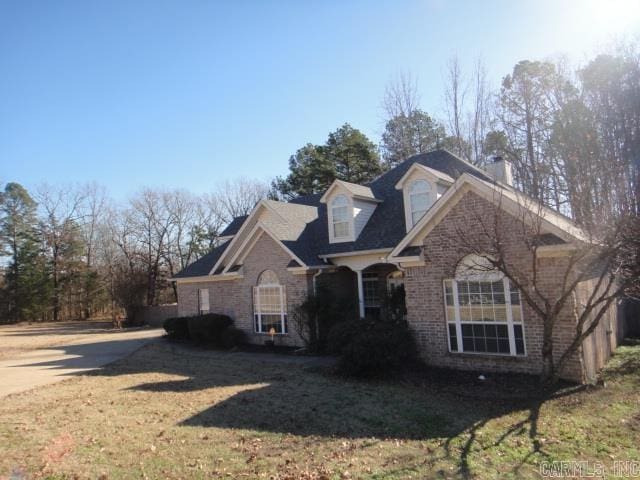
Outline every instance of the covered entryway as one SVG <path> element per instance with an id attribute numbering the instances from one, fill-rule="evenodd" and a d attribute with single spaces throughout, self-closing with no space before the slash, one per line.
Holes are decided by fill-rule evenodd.
<path id="1" fill-rule="evenodd" d="M 404 273 L 395 264 L 387 263 L 375 263 L 360 269 L 353 269 L 346 266 L 337 266 L 332 269 L 328 269 L 318 277 L 317 284 L 327 288 L 338 299 L 351 298 L 360 318 L 378 319 L 384 314 L 404 315 Z"/>

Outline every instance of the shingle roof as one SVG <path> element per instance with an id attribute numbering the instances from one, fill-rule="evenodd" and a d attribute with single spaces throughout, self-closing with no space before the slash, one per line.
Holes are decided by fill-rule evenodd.
<path id="1" fill-rule="evenodd" d="M 230 236 L 234 235 L 237 233 L 244 222 L 248 217 L 248 215 L 244 215 L 242 216 L 234 217 L 232 221 L 227 226 L 220 234 L 221 237 Z"/>
<path id="2" fill-rule="evenodd" d="M 319 203 L 319 195 L 306 196 L 292 200 L 292 202 L 318 206 L 319 210 L 318 219 L 308 226 L 309 231 L 305 241 L 314 243 L 313 249 L 316 255 L 395 247 L 406 234 L 403 200 L 402 192 L 395 189 L 395 185 L 405 174 L 415 162 L 442 172 L 455 179 L 464 173 L 469 173 L 487 181 L 491 180 L 483 171 L 460 158 L 445 150 L 437 150 L 432 152 L 413 156 L 380 176 L 368 184 L 376 198 L 380 199 L 383 203 L 378 204 L 371 217 L 357 239 L 353 242 L 347 242 L 330 244 L 328 238 L 326 205 Z"/>
<path id="3" fill-rule="evenodd" d="M 213 250 L 196 261 L 190 264 L 180 272 L 173 276 L 173 278 L 183 278 L 200 276 L 204 276 L 208 275 L 215 264 L 220 257 L 222 255 L 229 244 L 229 240 L 215 248 Z"/>
<path id="4" fill-rule="evenodd" d="M 371 188 L 367 185 L 361 185 L 341 180 L 335 180 L 328 190 L 324 193 L 320 201 L 323 202 L 333 189 L 337 188 L 339 186 L 346 190 L 354 197 L 363 199 L 368 200 L 377 200 Z"/>
<path id="5" fill-rule="evenodd" d="M 326 205 L 320 202 L 322 193 L 298 197 L 288 203 L 274 202 L 274 207 L 286 218 L 297 218 L 301 213 L 305 214 L 306 226 L 295 240 L 281 238 L 282 243 L 310 267 L 324 264 L 318 256 L 327 254 L 395 247 L 402 239 L 406 233 L 402 191 L 396 190 L 395 186 L 415 162 L 443 173 L 455 179 L 465 172 L 487 181 L 492 181 L 485 172 L 462 159 L 445 150 L 437 150 L 432 152 L 413 156 L 375 179 L 367 185 L 353 187 L 358 195 L 372 195 L 380 201 L 363 230 L 354 242 L 329 244 Z M 185 269 L 174 277 L 180 278 L 208 274 L 222 254 L 228 243 L 227 242 Z M 247 217 L 236 217 L 221 235 L 234 235 L 241 227 Z M 318 213 L 317 218 L 311 220 L 306 211 L 295 208 L 301 205 L 315 207 Z"/>

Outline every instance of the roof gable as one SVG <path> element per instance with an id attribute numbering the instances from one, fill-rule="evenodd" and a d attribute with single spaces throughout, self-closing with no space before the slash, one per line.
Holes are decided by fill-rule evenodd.
<path id="1" fill-rule="evenodd" d="M 537 202 L 512 189 L 486 181 L 465 173 L 445 193 L 407 234 L 393 250 L 390 257 L 398 257 L 408 247 L 415 246 L 426 236 L 445 218 L 447 213 L 458 203 L 467 192 L 472 191 L 511 214 L 526 221 L 537 217 L 541 218 L 544 232 L 553 234 L 566 241 L 587 240 L 584 232 L 568 219 L 562 215 L 542 206 Z M 526 211 L 529 215 L 521 215 Z"/>
<path id="2" fill-rule="evenodd" d="M 262 200 L 256 206 L 243 223 L 237 233 L 230 242 L 228 247 L 218 259 L 211 269 L 212 275 L 222 267 L 226 270 L 231 267 L 237 256 L 238 250 L 244 246 L 247 239 L 255 229 L 259 225 L 281 243 L 285 241 L 295 241 L 299 239 L 309 224 L 318 218 L 318 211 L 317 207 L 301 204 L 280 202 L 272 200 Z M 284 248 L 290 249 L 283 244 Z"/>
<path id="3" fill-rule="evenodd" d="M 283 243 L 267 226 L 260 222 L 259 222 L 246 237 L 234 255 L 228 259 L 227 265 L 222 271 L 222 273 L 230 272 L 237 265 L 242 263 L 246 257 L 251 251 L 261 237 L 266 234 L 291 257 L 291 260 L 296 262 L 301 266 L 306 266 L 305 262 L 302 260 Z"/>
<path id="4" fill-rule="evenodd" d="M 379 202 L 380 200 L 376 198 L 373 192 L 369 186 L 356 184 L 336 179 L 326 191 L 320 199 L 320 203 L 326 203 L 332 194 L 337 190 L 342 190 L 352 197 L 361 200 Z"/>
<path id="5" fill-rule="evenodd" d="M 451 176 L 439 171 L 416 162 L 409 168 L 399 181 L 395 184 L 395 188 L 399 190 L 403 188 L 406 182 L 415 175 L 425 176 L 427 178 L 431 181 L 444 184 L 445 185 L 450 185 L 455 181 Z"/>

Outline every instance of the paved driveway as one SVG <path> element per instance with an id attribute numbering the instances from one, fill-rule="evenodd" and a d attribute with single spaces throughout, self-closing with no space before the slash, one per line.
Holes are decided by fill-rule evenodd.
<path id="1" fill-rule="evenodd" d="M 64 379 L 71 375 L 95 369 L 119 359 L 127 356 L 142 346 L 162 336 L 164 331 L 160 329 L 142 328 L 138 329 L 112 330 L 109 325 L 93 322 L 73 322 L 75 323 L 21 325 L 0 327 L 0 397 L 13 393 L 25 391 L 38 386 L 53 383 Z"/>

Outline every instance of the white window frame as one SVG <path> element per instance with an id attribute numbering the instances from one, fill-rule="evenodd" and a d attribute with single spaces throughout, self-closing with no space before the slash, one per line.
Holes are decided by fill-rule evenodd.
<path id="1" fill-rule="evenodd" d="M 205 288 L 203 289 L 198 289 L 197 293 L 198 305 L 198 310 L 199 316 L 210 312 L 209 290 Z"/>
<path id="2" fill-rule="evenodd" d="M 327 204 L 329 237 L 330 243 L 337 243 L 354 241 L 354 228 L 353 201 L 351 197 L 345 194 L 341 193 L 340 194 L 333 196 Z M 347 208 L 347 222 L 335 222 L 333 213 L 335 208 Z M 346 236 L 335 237 L 335 223 L 347 223 L 348 233 Z M 343 197 L 347 205 L 336 207 L 334 207 L 334 203 Z"/>
<path id="3" fill-rule="evenodd" d="M 378 274 L 374 272 L 368 273 L 363 273 L 362 279 L 363 287 L 363 294 L 364 304 L 365 308 L 380 308 L 381 304 L 381 300 L 380 296 L 379 287 L 380 279 Z M 367 303 L 367 293 L 371 291 L 366 288 L 373 288 L 375 292 L 375 303 Z M 370 286 L 374 283 L 373 287 Z"/>
<path id="4" fill-rule="evenodd" d="M 262 318 L 263 315 L 267 315 L 271 316 L 280 314 L 281 331 L 274 334 L 277 335 L 288 335 L 287 314 L 286 287 L 278 283 L 258 283 L 253 289 L 254 330 L 256 334 L 269 334 L 269 331 L 263 331 Z M 260 295 L 261 297 L 261 289 L 267 289 L 265 288 L 276 289 L 278 292 L 280 303 L 280 313 L 263 313 L 261 310 Z M 261 273 L 257 281 L 260 282 L 260 278 L 266 271 Z"/>
<path id="5" fill-rule="evenodd" d="M 428 197 L 428 204 L 425 213 L 433 206 L 437 197 L 437 185 L 425 177 L 414 178 L 414 179 L 407 183 L 403 189 L 404 193 L 403 193 L 405 209 L 405 213 L 406 231 L 408 232 L 419 220 L 413 221 L 413 215 L 414 211 L 412 199 L 412 195 L 411 191 L 416 183 L 423 182 L 428 185 L 429 190 L 426 193 Z M 423 214 L 420 218 L 422 218 Z"/>
<path id="6" fill-rule="evenodd" d="M 518 292 L 519 305 L 514 308 L 519 308 L 520 312 L 520 322 L 514 322 L 513 317 L 513 310 L 514 306 L 511 303 L 511 286 L 508 277 L 502 277 L 505 298 L 506 314 L 507 319 L 506 322 L 470 321 L 462 321 L 460 317 L 460 307 L 458 293 L 458 281 L 479 282 L 494 282 L 498 280 L 494 276 L 489 273 L 486 277 L 476 276 L 472 278 L 457 279 L 457 278 L 443 280 L 443 295 L 446 323 L 446 332 L 448 348 L 449 352 L 453 354 L 464 354 L 487 355 L 505 357 L 527 357 L 527 352 L 523 312 L 520 292 Z M 468 325 L 480 324 L 487 325 L 506 325 L 509 339 L 509 353 L 465 351 L 463 346 L 462 327 L 463 324 Z M 446 296 L 447 292 L 446 287 L 446 282 L 451 282 L 452 290 L 454 313 L 454 319 L 449 319 L 449 314 Z M 524 353 L 520 354 L 516 353 L 516 347 L 514 325 L 520 325 L 522 330 L 523 347 Z M 452 349 L 449 326 L 455 323 L 457 347 L 457 351 Z"/>

